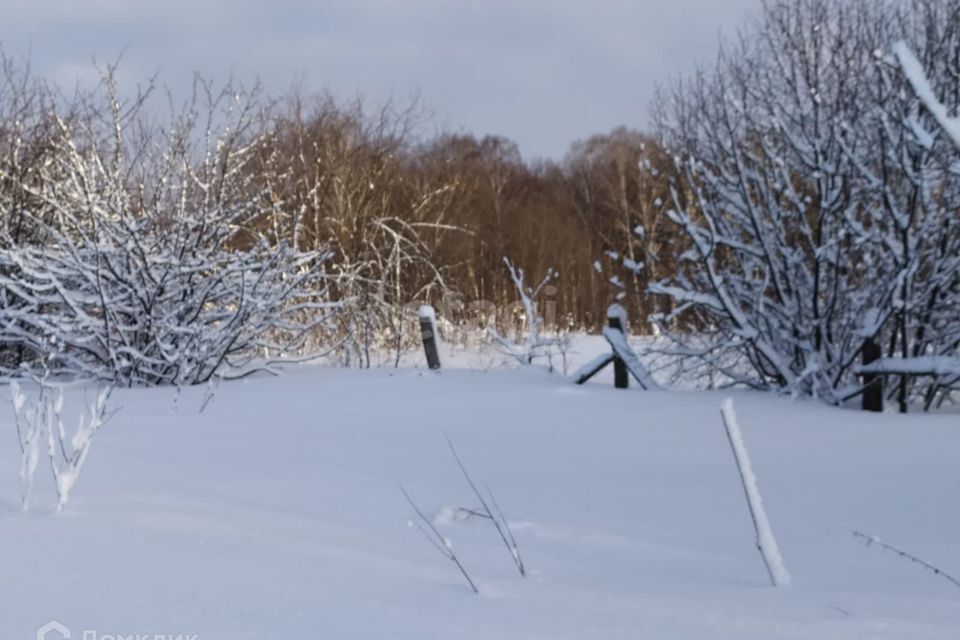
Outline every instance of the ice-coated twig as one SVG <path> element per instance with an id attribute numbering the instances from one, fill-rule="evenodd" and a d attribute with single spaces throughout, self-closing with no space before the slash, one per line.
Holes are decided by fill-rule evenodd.
<path id="1" fill-rule="evenodd" d="M 64 509 L 89 453 L 93 438 L 99 430 L 118 410 L 107 411 L 107 405 L 112 390 L 111 386 L 98 389 L 95 399 L 80 416 L 76 430 L 68 437 L 63 421 L 64 396 L 62 387 L 50 387 L 45 378 L 38 380 L 40 391 L 35 401 L 28 403 L 26 396 L 17 382 L 11 383 L 11 394 L 22 456 L 20 473 L 21 489 L 21 509 L 27 511 L 33 484 L 33 480 L 41 455 L 41 450 L 44 444 L 58 497 L 58 511 Z"/>
<path id="2" fill-rule="evenodd" d="M 509 539 L 508 548 L 522 577 L 526 576 L 525 566 L 519 552 L 519 548 L 512 531 L 507 520 L 503 514 L 491 490 L 487 487 L 487 491 L 494 509 L 494 513 L 490 515 L 491 520 L 495 523 L 499 520 L 503 528 L 497 527 L 502 537 L 505 530 Z M 505 537 L 503 542 L 508 543 Z"/>
<path id="3" fill-rule="evenodd" d="M 488 513 L 479 510 L 462 507 L 453 507 L 454 511 L 463 515 L 462 519 L 465 520 L 471 517 L 477 517 L 487 519 L 492 519 Z"/>
<path id="4" fill-rule="evenodd" d="M 86 406 L 86 412 L 81 414 L 76 430 L 68 442 L 61 415 L 63 402 L 62 389 L 57 398 L 53 415 L 54 419 L 48 431 L 48 451 L 52 471 L 58 496 L 58 511 L 62 511 L 66 505 L 71 491 L 77 480 L 88 455 L 93 437 L 99 430 L 116 413 L 117 409 L 107 412 L 107 405 L 113 389 L 108 386 L 98 390 L 93 403 Z M 57 463 L 57 448 L 63 463 Z M 55 422 L 56 432 L 52 426 Z"/>
<path id="5" fill-rule="evenodd" d="M 405 498 L 420 520 L 417 524 L 418 528 L 433 546 L 449 560 L 455 564 L 472 589 L 474 593 L 480 593 L 472 579 L 454 552 L 450 543 L 436 528 L 430 519 L 420 509 L 406 490 L 401 483 L 399 487 Z"/>
<path id="6" fill-rule="evenodd" d="M 536 358 L 545 356 L 549 362 L 549 369 L 553 370 L 552 359 L 555 348 L 565 359 L 565 353 L 569 346 L 569 336 L 558 335 L 552 338 L 545 337 L 542 332 L 550 319 L 544 319 L 539 312 L 539 298 L 549 284 L 559 277 L 559 273 L 551 268 L 536 287 L 526 284 L 524 270 L 516 266 L 508 257 L 504 256 L 503 261 L 508 270 L 512 282 L 517 292 L 526 324 L 526 334 L 522 345 L 515 344 L 493 327 L 488 327 L 486 332 L 489 337 L 498 344 L 504 354 L 515 359 L 520 365 L 531 365 Z"/>
<path id="7" fill-rule="evenodd" d="M 940 576 L 952 583 L 956 587 L 960 588 L 960 581 L 950 574 L 927 562 L 909 553 L 882 542 L 878 537 L 867 535 L 858 531 L 854 531 L 852 536 L 868 547 L 875 544 L 881 548 L 909 561 L 936 575 Z"/>
<path id="8" fill-rule="evenodd" d="M 33 480 L 40 458 L 41 436 L 48 421 L 47 410 L 49 404 L 38 400 L 35 405 L 27 405 L 27 399 L 18 382 L 13 381 L 10 386 L 16 426 L 20 445 L 21 455 L 20 481 L 21 487 L 21 511 L 28 511 L 30 496 L 32 492 Z M 44 392 L 41 386 L 41 398 Z"/>
<path id="9" fill-rule="evenodd" d="M 790 585 L 791 577 L 785 566 L 763 505 L 757 482 L 734 410 L 733 400 L 729 398 L 723 403 L 722 414 L 726 432 L 737 466 L 756 533 L 756 545 L 766 566 L 771 582 L 775 587 Z"/>
<path id="10" fill-rule="evenodd" d="M 198 414 L 202 414 L 213 399 L 219 387 L 222 378 L 219 376 L 212 376 L 206 385 L 205 393 L 198 411 Z"/>
<path id="11" fill-rule="evenodd" d="M 458 454 L 448 434 L 444 434 L 452 454 L 466 481 L 480 502 L 483 510 L 479 515 L 491 520 L 509 553 L 521 576 L 525 578 L 526 570 L 518 546 L 507 521 L 495 500 L 492 491 L 487 487 L 490 502 L 489 504 L 470 476 L 464 464 Z M 492 503 L 495 509 L 489 508 Z"/>

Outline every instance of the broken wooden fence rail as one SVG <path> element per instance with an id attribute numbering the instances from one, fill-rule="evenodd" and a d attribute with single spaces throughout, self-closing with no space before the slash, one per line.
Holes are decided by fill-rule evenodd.
<path id="1" fill-rule="evenodd" d="M 607 311 L 608 325 L 603 331 L 603 335 L 611 348 L 611 352 L 599 356 L 579 369 L 574 375 L 576 384 L 581 385 L 585 383 L 610 364 L 614 364 L 614 386 L 619 389 L 629 388 L 629 376 L 633 377 L 643 390 L 654 390 L 660 388 L 650 375 L 630 346 L 627 336 L 628 324 L 626 312 L 620 304 L 612 304 Z"/>
<path id="2" fill-rule="evenodd" d="M 960 382 L 960 358 L 949 356 L 926 356 L 902 358 L 898 357 L 880 357 L 880 346 L 868 340 L 864 345 L 862 357 L 863 364 L 856 369 L 856 373 L 862 376 L 864 383 L 863 409 L 870 411 L 883 411 L 884 388 L 883 379 L 888 376 L 914 377 L 925 376 L 946 381 L 942 388 L 946 388 Z M 906 407 L 901 400 L 900 411 L 906 413 Z"/>

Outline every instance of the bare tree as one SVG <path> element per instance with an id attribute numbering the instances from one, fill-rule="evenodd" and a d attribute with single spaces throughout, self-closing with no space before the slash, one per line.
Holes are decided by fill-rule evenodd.
<path id="1" fill-rule="evenodd" d="M 343 363 L 370 367 L 379 355 L 389 354 L 390 363 L 397 366 L 403 351 L 416 346 L 415 318 L 410 310 L 434 297 L 439 298 L 448 287 L 444 265 L 436 259 L 436 249 L 460 229 L 447 221 L 451 200 L 459 187 L 445 177 L 420 169 L 419 151 L 412 142 L 422 116 L 416 102 L 402 109 L 389 102 L 371 109 L 360 100 L 344 105 L 325 95 L 311 100 L 296 93 L 288 97 L 289 105 L 273 118 L 270 163 L 276 154 L 284 170 L 263 172 L 255 165 L 253 175 L 266 177 L 266 187 L 279 202 L 277 222 L 272 225 L 274 235 L 303 249 L 316 250 L 331 247 L 331 295 L 344 303 L 344 312 L 338 316 L 337 334 Z"/>

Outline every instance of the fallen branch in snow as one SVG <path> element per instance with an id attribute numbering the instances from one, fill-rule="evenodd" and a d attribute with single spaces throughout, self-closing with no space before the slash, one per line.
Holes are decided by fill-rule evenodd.
<path id="1" fill-rule="evenodd" d="M 610 353 L 605 353 L 598 356 L 581 367 L 574 373 L 574 377 L 576 384 L 581 385 L 586 382 L 608 365 L 614 361 L 614 355 Z"/>
<path id="2" fill-rule="evenodd" d="M 931 572 L 942 577 L 950 582 L 955 586 L 960 588 L 960 580 L 947 573 L 935 566 L 913 555 L 884 543 L 877 536 L 870 536 L 854 530 L 853 536 L 868 547 L 875 544 L 885 550 L 895 554 L 914 563 Z"/>
<path id="3" fill-rule="evenodd" d="M 508 522 L 499 507 L 491 490 L 487 487 L 488 496 L 493 507 L 492 509 L 469 475 L 449 436 L 445 433 L 445 438 L 456 461 L 464 477 L 481 504 L 482 510 L 477 515 L 491 520 L 500 536 L 521 576 L 525 578 L 526 572 L 525 567 L 516 541 Z"/>
<path id="4" fill-rule="evenodd" d="M 733 400 L 729 398 L 723 403 L 722 414 L 727 435 L 737 466 L 756 533 L 756 545 L 765 563 L 771 581 L 774 587 L 790 585 L 791 577 L 785 566 L 763 505 L 757 482 L 734 410 Z"/>
<path id="5" fill-rule="evenodd" d="M 418 528 L 435 548 L 449 560 L 455 564 L 470 586 L 474 593 L 479 593 L 478 589 L 468 573 L 457 557 L 452 548 L 451 542 L 438 531 L 432 522 L 415 503 L 409 494 L 402 485 L 399 485 L 402 492 L 408 502 L 422 523 L 426 524 L 426 529 L 421 523 L 417 523 Z M 410 521 L 411 527 L 414 523 Z"/>

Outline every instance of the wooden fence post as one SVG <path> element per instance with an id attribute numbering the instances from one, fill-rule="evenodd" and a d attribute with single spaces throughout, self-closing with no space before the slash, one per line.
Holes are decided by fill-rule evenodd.
<path id="1" fill-rule="evenodd" d="M 625 336 L 628 327 L 626 311 L 621 305 L 615 303 L 609 307 L 607 312 L 608 322 L 610 328 L 618 331 Z M 627 389 L 629 386 L 629 377 L 626 365 L 620 357 L 615 355 L 613 362 L 614 366 L 614 382 L 615 388 L 622 389 Z"/>
<path id="2" fill-rule="evenodd" d="M 424 348 L 428 366 L 432 370 L 439 370 L 441 366 L 438 348 L 436 324 L 436 316 L 434 308 L 429 305 L 422 305 L 419 309 L 418 316 Z"/>
<path id="3" fill-rule="evenodd" d="M 864 390 L 862 396 L 862 410 L 873 412 L 883 412 L 884 392 L 883 375 L 874 373 L 863 373 Z M 862 364 L 866 366 L 882 358 L 882 350 L 879 344 L 871 338 L 867 338 L 864 342 L 861 352 Z"/>

